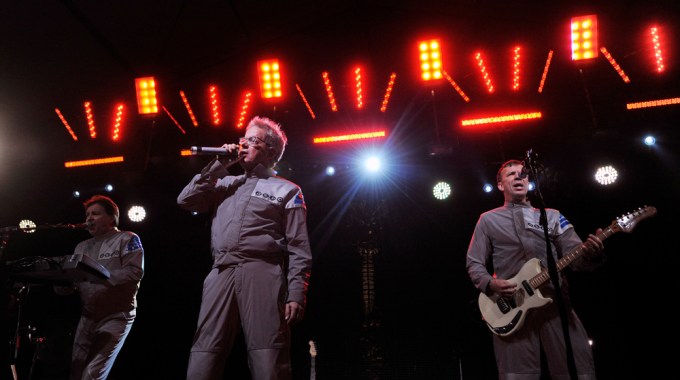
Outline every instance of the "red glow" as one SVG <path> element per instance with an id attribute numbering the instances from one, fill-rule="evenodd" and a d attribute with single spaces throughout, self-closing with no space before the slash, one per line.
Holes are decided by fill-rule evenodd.
<path id="1" fill-rule="evenodd" d="M 167 109 L 166 107 L 162 106 L 162 109 L 178 128 L 182 133 L 182 134 L 186 134 L 186 132 L 185 131 L 177 121 L 171 114 Z"/>
<path id="2" fill-rule="evenodd" d="M 181 97 L 187 111 L 189 115 L 193 125 L 195 127 L 199 126 L 196 118 L 185 94 L 183 91 L 179 91 Z"/>
<path id="3" fill-rule="evenodd" d="M 355 86 L 356 92 L 356 105 L 357 109 L 362 109 L 363 107 L 363 102 L 362 83 L 362 79 L 361 68 L 360 67 L 356 67 L 354 71 Z"/>
<path id="4" fill-rule="evenodd" d="M 518 46 L 514 48 L 513 61 L 513 80 L 512 89 L 515 91 L 519 90 L 520 86 L 520 49 L 522 49 Z"/>
<path id="5" fill-rule="evenodd" d="M 383 99 L 380 110 L 381 112 L 385 112 L 387 108 L 388 104 L 395 82 L 396 77 L 396 73 L 392 73 L 388 82 L 388 83 Z"/>
<path id="6" fill-rule="evenodd" d="M 282 97 L 282 90 L 280 68 L 279 63 L 277 59 L 266 60 L 258 61 L 258 71 L 260 86 L 261 96 L 266 99 L 273 98 L 278 98 Z"/>
<path id="7" fill-rule="evenodd" d="M 656 26 L 650 28 L 651 40 L 653 46 L 655 66 L 656 68 L 656 72 L 659 73 L 663 72 L 665 69 L 663 53 L 660 35 L 660 28 Z"/>
<path id="8" fill-rule="evenodd" d="M 475 59 L 479 68 L 480 72 L 482 75 L 483 81 L 486 86 L 489 93 L 493 93 L 494 91 L 494 87 L 490 76 L 487 70 L 482 56 L 480 52 L 479 52 L 475 54 Z"/>
<path id="9" fill-rule="evenodd" d="M 88 101 L 84 103 L 85 112 L 88 126 L 88 128 L 90 133 L 90 137 L 92 138 L 96 138 L 96 131 L 91 103 L 91 102 Z"/>
<path id="10" fill-rule="evenodd" d="M 548 54 L 541 79 L 538 89 L 538 93 L 542 93 L 547 76 L 553 54 L 553 50 L 550 50 Z"/>
<path id="11" fill-rule="evenodd" d="M 432 39 L 434 40 L 422 41 L 419 44 L 419 56 L 421 72 L 421 79 L 424 81 L 437 80 L 442 78 L 442 64 L 441 45 L 439 39 Z"/>
<path id="12" fill-rule="evenodd" d="M 303 93 L 302 90 L 298 84 L 296 84 L 296 88 L 307 109 L 312 119 L 315 119 L 315 115 L 311 107 Z"/>
<path id="13" fill-rule="evenodd" d="M 138 109 L 138 114 L 154 114 L 158 113 L 158 102 L 156 96 L 156 92 L 155 81 L 153 77 L 144 77 L 142 78 L 136 78 L 135 81 L 137 97 Z"/>
<path id="14" fill-rule="evenodd" d="M 120 135 L 122 126 L 122 120 L 123 116 L 124 106 L 123 104 L 119 104 L 116 108 L 113 130 L 112 138 L 114 141 L 118 141 L 120 139 Z"/>
<path id="15" fill-rule="evenodd" d="M 77 141 L 78 139 L 74 132 L 67 121 L 58 108 L 55 108 L 55 111 L 62 122 L 62 123 L 71 136 L 74 141 Z"/>
<path id="16" fill-rule="evenodd" d="M 240 129 L 244 127 L 245 122 L 250 104 L 252 95 L 252 92 L 249 91 L 244 94 L 244 96 L 243 100 L 241 104 L 241 109 L 237 123 L 237 129 Z"/>
<path id="17" fill-rule="evenodd" d="M 603 45 L 600 50 L 611 65 L 616 71 L 623 80 L 625 83 L 629 83 L 630 79 L 629 78 L 611 55 Z"/>
<path id="18" fill-rule="evenodd" d="M 325 89 L 329 100 L 329 103 L 333 112 L 337 112 L 338 108 L 335 99 L 332 88 L 328 72 L 323 72 L 322 75 L 323 80 Z"/>
<path id="19" fill-rule="evenodd" d="M 571 22 L 572 61 L 591 59 L 598 57 L 598 44 L 597 21 L 597 15 L 585 15 L 587 16 L 572 17 Z"/>
<path id="20" fill-rule="evenodd" d="M 216 86 L 213 85 L 209 87 L 209 95 L 211 110 L 212 117 L 212 121 L 214 126 L 218 126 L 221 122 L 220 115 L 220 106 L 218 90 Z"/>
<path id="21" fill-rule="evenodd" d="M 453 79 L 446 71 L 442 70 L 442 72 L 444 76 L 447 80 L 454 88 L 457 92 L 465 101 L 465 102 L 469 102 L 471 100 L 470 99 L 457 84 Z"/>
<path id="22" fill-rule="evenodd" d="M 644 108 L 647 108 L 672 105 L 680 104 L 680 98 L 671 98 L 647 101 L 631 103 L 627 103 L 626 107 L 628 110 Z"/>
<path id="23" fill-rule="evenodd" d="M 340 135 L 323 136 L 315 137 L 313 139 L 313 143 L 317 144 L 326 143 L 342 142 L 347 141 L 368 139 L 383 138 L 387 136 L 386 131 L 383 130 L 379 131 L 374 131 L 357 133 Z"/>

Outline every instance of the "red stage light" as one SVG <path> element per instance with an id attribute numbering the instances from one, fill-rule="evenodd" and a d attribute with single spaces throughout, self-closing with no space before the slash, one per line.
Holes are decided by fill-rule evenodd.
<path id="1" fill-rule="evenodd" d="M 135 80 L 138 108 L 138 114 L 154 114 L 158 113 L 158 103 L 156 95 L 155 81 L 153 77 L 144 77 L 140 78 L 136 78 Z"/>
<path id="2" fill-rule="evenodd" d="M 598 44 L 597 21 L 597 15 L 587 15 L 585 16 L 573 17 L 571 20 L 571 27 L 572 59 L 574 61 L 592 59 L 598 57 Z"/>
<path id="3" fill-rule="evenodd" d="M 261 96 L 266 99 L 273 98 L 278 98 L 282 97 L 282 91 L 280 67 L 279 63 L 277 59 L 272 59 L 268 60 L 264 60 L 258 61 L 258 73 L 260 86 Z"/>
<path id="4" fill-rule="evenodd" d="M 422 41 L 419 44 L 419 54 L 421 74 L 421 79 L 424 81 L 437 80 L 442 78 L 442 64 L 441 45 L 439 39 L 432 39 L 434 40 Z"/>

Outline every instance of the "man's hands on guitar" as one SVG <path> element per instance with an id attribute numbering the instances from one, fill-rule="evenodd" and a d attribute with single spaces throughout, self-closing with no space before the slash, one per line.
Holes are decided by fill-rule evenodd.
<path id="1" fill-rule="evenodd" d="M 586 258 L 590 259 L 594 259 L 598 257 L 600 252 L 604 249 L 603 241 L 595 235 L 602 234 L 602 229 L 600 228 L 596 230 L 595 234 L 590 234 L 587 239 L 582 245 L 584 252 Z"/>
<path id="2" fill-rule="evenodd" d="M 502 297 L 506 298 L 510 298 L 513 294 L 517 288 L 517 284 L 513 281 L 501 279 L 497 279 L 493 278 L 489 283 L 489 288 L 493 293 L 498 294 Z"/>

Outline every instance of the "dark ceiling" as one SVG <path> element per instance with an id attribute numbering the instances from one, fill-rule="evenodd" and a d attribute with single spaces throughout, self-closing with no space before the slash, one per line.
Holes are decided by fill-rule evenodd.
<path id="1" fill-rule="evenodd" d="M 401 313 L 407 299 L 425 309 L 450 307 L 440 297 L 471 297 L 461 260 L 478 214 L 501 203 L 498 193 L 481 194 L 481 184 L 492 180 L 499 163 L 534 148 L 545 167 L 543 190 L 547 205 L 565 210 L 581 235 L 605 225 L 615 216 L 649 202 L 660 207 L 659 220 L 625 247 L 612 239 L 613 250 L 622 250 L 602 279 L 587 279 L 585 283 L 618 292 L 616 272 L 639 270 L 635 249 L 676 262 L 661 236 L 671 234 L 677 224 L 671 217 L 677 209 L 673 197 L 680 192 L 678 134 L 680 105 L 627 112 L 626 103 L 680 96 L 680 15 L 675 1 L 562 2 L 558 1 L 142 1 L 42 1 L 3 0 L 0 11 L 0 227 L 13 225 L 26 216 L 40 223 L 79 222 L 82 217 L 81 200 L 70 197 L 75 188 L 90 196 L 110 182 L 117 188 L 112 195 L 123 207 L 139 201 L 151 205 L 147 224 L 121 226 L 138 231 L 148 251 L 147 301 L 152 294 L 165 299 L 161 270 L 191 284 L 182 293 L 198 289 L 204 262 L 188 264 L 184 253 L 208 248 L 192 246 L 192 239 L 205 239 L 206 219 L 187 216 L 174 205 L 178 192 L 209 158 L 179 156 L 179 150 L 194 145 L 215 146 L 234 141 L 242 132 L 234 128 L 241 95 L 247 89 L 257 94 L 256 60 L 275 57 L 284 64 L 284 99 L 267 103 L 256 95 L 250 112 L 279 120 L 291 139 L 279 172 L 301 185 L 307 199 L 318 279 L 310 297 L 320 306 L 303 332 L 335 339 L 345 330 L 321 332 L 323 323 L 345 324 L 346 292 L 356 292 L 354 266 L 359 265 L 349 242 L 364 238 L 361 208 L 375 203 L 374 192 L 362 199 L 353 155 L 369 146 L 390 151 L 390 175 L 376 197 L 388 202 L 380 231 L 384 252 L 382 282 L 391 289 L 380 294 L 385 315 Z M 632 80 L 626 85 L 604 58 L 580 65 L 570 61 L 568 25 L 570 16 L 598 14 L 600 39 Z M 429 84 L 418 81 L 415 58 L 416 41 L 430 36 L 442 39 L 444 67 L 472 100 L 465 103 L 448 82 Z M 183 134 L 163 111 L 153 118 L 136 115 L 134 78 L 154 75 L 159 89 L 159 100 L 187 132 Z M 459 127 L 461 119 L 483 115 L 541 110 L 542 119 L 476 133 Z M 314 135 L 375 127 L 388 129 L 388 142 L 320 147 L 310 143 Z M 619 339 L 606 325 L 619 304 L 596 297 L 591 303 L 603 303 L 611 309 L 594 308 L 584 316 L 607 342 L 614 357 Z M 664 30 L 667 71 L 655 75 L 644 33 L 656 21 Z M 358 62 L 365 68 L 366 110 L 352 110 L 350 70 Z M 105 137 L 115 103 L 124 102 L 129 110 L 122 141 L 114 144 Z M 210 83 L 220 87 L 226 123 L 218 128 L 210 126 L 206 91 Z M 615 164 L 620 171 L 620 184 L 605 189 L 593 187 L 592 173 L 597 164 Z M 518 92 L 510 91 L 510 51 L 517 42 L 523 46 L 523 88 Z M 493 95 L 485 92 L 472 56 L 482 50 L 498 88 Z M 65 161 L 124 154 L 124 164 L 64 169 Z M 443 204 L 433 202 L 429 188 L 436 178 L 454 182 L 454 198 Z M 341 111 L 330 112 L 320 78 L 323 71 L 330 72 Z M 92 101 L 101 138 L 89 139 L 82 103 Z M 386 82 L 392 72 L 398 75 L 387 113 L 378 112 Z M 391 325 L 406 345 L 417 346 L 417 334 L 438 333 L 423 327 L 406 333 Z M 198 117 L 200 126 L 192 127 L 178 93 L 185 91 Z M 543 93 L 536 92 L 549 50 L 555 52 Z M 59 107 L 80 139 L 73 142 L 54 112 Z M 328 162 L 341 168 L 335 180 L 323 180 L 322 170 Z M 477 338 L 448 329 L 442 337 L 460 339 L 458 347 Z M 639 145 L 645 133 L 655 133 L 660 144 L 652 149 Z M 294 87 L 299 84 L 317 116 L 312 120 Z M 420 272 L 419 285 L 409 288 L 403 284 L 412 269 Z M 637 277 L 647 279 L 657 274 L 649 262 Z M 429 316 L 426 327 L 445 323 L 446 316 Z M 472 343 L 467 353 L 490 354 Z M 188 320 L 187 340 L 194 320 L 192 314 L 181 316 Z M 653 248 L 643 246 L 644 237 L 653 241 Z M 155 258 L 165 254 L 174 264 Z M 616 327 L 631 323 L 625 318 Z"/>

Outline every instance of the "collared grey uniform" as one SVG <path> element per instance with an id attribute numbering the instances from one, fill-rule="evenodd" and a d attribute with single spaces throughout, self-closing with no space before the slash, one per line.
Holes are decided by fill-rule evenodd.
<path id="1" fill-rule="evenodd" d="M 106 379 L 136 317 L 136 297 L 144 271 L 144 254 L 140 239 L 135 233 L 114 229 L 104 235 L 94 237 L 79 243 L 75 248 L 74 256 L 88 256 L 109 270 L 110 278 L 102 283 L 81 282 L 77 285 L 81 301 L 82 314 L 75 334 L 72 359 L 71 380 Z"/>
<path id="2" fill-rule="evenodd" d="M 538 257 L 546 268 L 546 248 L 543 228 L 540 224 L 540 211 L 526 204 L 507 202 L 503 206 L 484 213 L 479 217 L 467 253 L 467 269 L 474 286 L 485 294 L 493 277 L 487 268 L 490 259 L 496 276 L 501 279 L 512 279 L 529 259 Z M 500 379 L 540 379 L 540 349 L 544 350 L 552 379 L 570 379 L 562 329 L 557 304 L 553 303 L 530 310 L 522 327 L 508 336 L 493 336 L 494 348 Z M 585 329 L 569 302 L 568 285 L 563 271 L 560 276 L 560 284 L 569 320 L 569 332 L 579 380 L 595 379 L 594 362 Z M 572 225 L 556 210 L 547 208 L 548 230 L 551 243 L 551 250 L 556 260 L 582 244 Z M 589 270 L 596 266 L 582 257 L 571 264 L 577 270 Z M 545 297 L 554 298 L 554 288 L 549 281 L 540 290 Z"/>
<path id="3" fill-rule="evenodd" d="M 178 196 L 178 204 L 187 210 L 199 212 L 212 212 L 211 247 L 214 263 L 204 282 L 201 307 L 187 372 L 187 379 L 220 379 L 239 328 L 243 328 L 248 354 L 250 371 L 254 379 L 289 379 L 291 375 L 290 362 L 290 332 L 284 316 L 285 304 L 292 301 L 305 305 L 312 258 L 306 223 L 306 209 L 302 193 L 298 185 L 274 175 L 273 171 L 259 164 L 250 175 L 231 176 L 217 159 L 213 161 L 194 177 Z"/>

